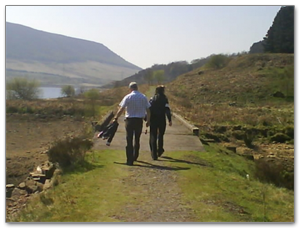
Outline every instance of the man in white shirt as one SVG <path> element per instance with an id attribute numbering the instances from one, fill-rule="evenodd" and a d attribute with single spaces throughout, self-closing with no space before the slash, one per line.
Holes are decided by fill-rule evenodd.
<path id="1" fill-rule="evenodd" d="M 119 117 L 125 109 L 125 117 L 126 139 L 127 143 L 126 148 L 126 154 L 127 160 L 126 164 L 132 166 L 134 161 L 136 161 L 139 155 L 140 143 L 140 137 L 142 132 L 143 124 L 143 119 L 147 116 L 146 125 L 147 128 L 150 124 L 150 112 L 149 108 L 151 106 L 146 96 L 138 91 L 138 86 L 136 82 L 131 82 L 129 85 L 130 93 L 125 96 L 122 100 L 119 105 L 120 106 L 113 121 L 117 121 Z M 134 139 L 134 145 L 133 142 L 133 137 Z"/>

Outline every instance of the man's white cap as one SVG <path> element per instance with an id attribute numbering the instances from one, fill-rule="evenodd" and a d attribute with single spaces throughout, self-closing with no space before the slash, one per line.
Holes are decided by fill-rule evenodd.
<path id="1" fill-rule="evenodd" d="M 137 89 L 137 83 L 136 82 L 132 82 L 129 84 L 129 88 L 133 89 Z"/>

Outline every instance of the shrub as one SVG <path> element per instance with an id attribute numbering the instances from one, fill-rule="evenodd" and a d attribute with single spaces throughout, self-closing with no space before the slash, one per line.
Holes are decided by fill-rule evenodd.
<path id="1" fill-rule="evenodd" d="M 8 82 L 7 81 L 6 87 L 7 95 L 7 99 L 15 99 L 30 100 L 38 98 L 39 91 L 39 87 L 40 83 L 36 80 L 29 80 L 25 78 L 15 78 Z"/>
<path id="2" fill-rule="evenodd" d="M 274 135 L 269 139 L 273 142 L 274 140 L 275 142 L 284 143 L 287 141 L 289 141 L 291 138 L 285 134 L 281 133 L 278 133 Z"/>
<path id="3" fill-rule="evenodd" d="M 73 97 L 75 94 L 75 90 L 73 86 L 69 85 L 66 85 L 62 87 L 61 90 L 61 94 L 68 97 Z"/>
<path id="4" fill-rule="evenodd" d="M 49 161 L 55 163 L 55 162 L 59 163 L 60 167 L 62 168 L 79 165 L 83 163 L 84 161 L 85 156 L 86 152 L 92 148 L 93 144 L 93 142 L 87 139 L 83 139 L 80 137 L 66 137 L 68 138 L 58 140 L 54 142 L 52 146 L 48 151 L 48 153 Z"/>
<path id="5" fill-rule="evenodd" d="M 294 171 L 289 171 L 289 173 L 281 163 L 270 162 L 266 160 L 262 159 L 255 161 L 256 168 L 255 173 L 255 177 L 259 179 L 260 181 L 268 183 L 271 183 L 279 187 L 283 187 L 294 190 Z"/>
<path id="6" fill-rule="evenodd" d="M 253 142 L 255 138 L 256 134 L 253 130 L 249 129 L 248 128 L 245 132 L 244 137 L 244 141 L 247 147 L 252 148 L 253 148 Z"/>
<path id="7" fill-rule="evenodd" d="M 230 59 L 228 56 L 221 54 L 217 54 L 219 55 L 213 55 L 208 61 L 207 66 L 212 68 L 215 69 L 219 69 L 225 67 L 228 63 Z"/>
<path id="8" fill-rule="evenodd" d="M 287 126 L 284 131 L 284 133 L 292 139 L 294 139 L 294 126 Z"/>
<path id="9" fill-rule="evenodd" d="M 6 113 L 17 113 L 18 112 L 18 108 L 13 106 L 8 106 L 6 109 Z"/>

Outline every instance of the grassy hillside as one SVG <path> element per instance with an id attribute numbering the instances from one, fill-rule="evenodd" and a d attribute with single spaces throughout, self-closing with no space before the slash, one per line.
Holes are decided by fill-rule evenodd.
<path id="1" fill-rule="evenodd" d="M 25 62 L 23 61 L 7 59 L 6 62 L 6 79 L 9 80 L 15 77 L 24 77 L 28 79 L 35 79 L 41 82 L 41 86 L 60 86 L 64 85 L 85 86 L 94 87 L 103 85 L 112 81 L 113 80 L 119 80 L 131 75 L 137 72 L 137 70 L 119 66 L 110 65 L 102 63 L 90 61 L 81 62 L 65 63 L 47 63 L 36 61 Z"/>
<path id="2" fill-rule="evenodd" d="M 175 81 L 168 84 L 168 92 L 172 94 L 177 100 L 183 100 L 185 104 L 208 104 L 212 103 L 216 104 L 236 102 L 238 106 L 245 106 L 251 103 L 257 105 L 272 103 L 285 103 L 285 99 L 274 98 L 273 94 L 280 91 L 287 99 L 293 99 L 294 93 L 294 54 L 250 54 L 233 58 L 228 57 L 226 66 L 220 69 L 215 69 L 207 64 L 202 67 L 188 73 L 184 74 L 179 77 Z"/>
<path id="3" fill-rule="evenodd" d="M 196 124 L 201 125 L 212 125 L 216 124 L 227 125 L 261 125 L 267 127 L 278 125 L 294 125 L 294 114 L 293 110 L 294 106 L 294 54 L 252 54 L 233 58 L 226 59 L 226 65 L 222 68 L 216 69 L 208 64 L 198 69 L 182 75 L 175 80 L 167 85 L 167 93 L 173 106 L 173 110 L 181 114 Z"/>
<path id="4" fill-rule="evenodd" d="M 73 84 L 80 85 L 85 84 L 102 85 L 115 80 L 120 80 L 130 76 L 142 69 L 127 61 L 113 52 L 105 46 L 103 44 L 46 32 L 17 24 L 6 22 L 6 77 L 8 78 L 20 76 L 39 79 L 44 86 L 68 84 Z"/>
<path id="5" fill-rule="evenodd" d="M 251 54 L 232 58 L 225 58 L 223 67 L 218 68 L 213 63 L 209 63 L 198 69 L 180 76 L 174 81 L 167 85 L 167 93 L 172 109 L 200 128 L 200 136 L 203 142 L 212 141 L 220 143 L 238 153 L 259 161 L 267 161 L 266 165 L 257 164 L 268 168 L 272 177 L 267 177 L 279 186 L 294 187 L 294 80 L 294 54 Z"/>

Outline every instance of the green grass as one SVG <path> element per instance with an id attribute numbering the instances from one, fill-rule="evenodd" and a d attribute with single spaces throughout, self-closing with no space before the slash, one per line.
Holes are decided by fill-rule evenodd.
<path id="1" fill-rule="evenodd" d="M 192 165 L 191 172 L 182 171 L 179 180 L 179 184 L 184 194 L 185 201 L 190 204 L 197 216 L 199 222 L 294 222 L 294 192 L 283 188 L 278 188 L 272 185 L 262 183 L 254 179 L 254 164 L 251 160 L 246 160 L 242 157 L 213 145 L 206 146 L 206 152 L 189 152 L 189 156 L 194 156 L 196 160 L 201 160 L 201 163 Z M 181 152 L 172 152 L 172 158 L 184 160 L 187 155 Z M 186 164 L 187 168 L 191 166 L 190 164 Z M 209 164 L 207 165 L 198 165 L 200 164 Z M 248 174 L 250 178 L 245 177 Z"/>
<path id="2" fill-rule="evenodd" d="M 183 152 L 167 152 L 174 162 L 169 162 L 165 165 L 176 166 L 180 161 L 182 168 L 190 168 L 186 170 L 182 169 L 176 172 L 178 175 L 177 182 L 183 193 L 183 202 L 194 211 L 197 222 L 294 222 L 294 192 L 283 188 L 278 188 L 272 185 L 259 182 L 254 177 L 254 163 L 220 147 L 216 144 L 205 146 L 206 152 L 187 151 Z M 27 206 L 18 218 L 12 221 L 17 222 L 121 222 L 116 215 L 122 215 L 128 202 L 137 203 L 132 197 L 138 198 L 140 202 L 147 199 L 148 195 L 142 193 L 143 186 L 126 185 L 123 181 L 130 177 L 129 167 L 113 164 L 124 159 L 124 151 L 116 151 L 106 150 L 104 151 L 94 151 L 88 154 L 87 160 L 88 164 L 74 172 L 64 174 L 61 178 L 60 183 L 51 190 L 36 196 Z M 251 179 L 245 178 L 248 173 Z"/>
<path id="3" fill-rule="evenodd" d="M 127 194 L 122 190 L 123 186 L 121 180 L 127 176 L 128 172 L 121 166 L 116 166 L 113 162 L 117 160 L 119 156 L 124 155 L 122 151 L 108 151 L 95 151 L 89 154 L 87 159 L 91 164 L 85 169 L 83 168 L 70 174 L 63 175 L 60 181 L 61 183 L 51 190 L 36 196 L 16 220 L 18 222 L 105 222 L 119 222 L 113 216 L 130 200 Z"/>

